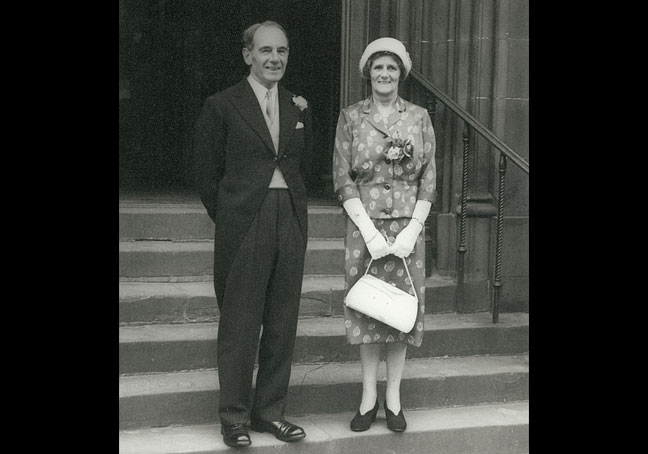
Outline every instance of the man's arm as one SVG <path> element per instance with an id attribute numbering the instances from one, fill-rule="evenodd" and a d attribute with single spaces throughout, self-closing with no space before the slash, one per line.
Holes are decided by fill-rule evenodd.
<path id="1" fill-rule="evenodd" d="M 223 176 L 225 168 L 225 140 L 227 132 L 223 114 L 215 98 L 211 97 L 204 102 L 203 107 L 195 126 L 194 145 L 194 173 L 195 181 L 202 202 L 212 220 L 216 222 L 215 216 L 217 203 L 219 181 Z"/>
<path id="2" fill-rule="evenodd" d="M 302 113 L 301 117 L 303 118 L 304 128 L 304 150 L 300 164 L 301 175 L 305 178 L 312 177 L 311 172 L 308 167 L 313 161 L 313 133 L 311 109 L 309 105 Z"/>

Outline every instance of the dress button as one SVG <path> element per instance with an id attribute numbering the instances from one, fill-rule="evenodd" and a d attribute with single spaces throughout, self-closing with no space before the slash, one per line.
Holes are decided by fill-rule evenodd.
<path id="1" fill-rule="evenodd" d="M 384 187 L 387 191 L 388 190 L 392 187 L 388 184 L 385 184 Z"/>
<path id="2" fill-rule="evenodd" d="M 276 162 L 278 161 L 278 157 L 276 155 L 274 158 L 273 156 L 273 161 Z"/>
<path id="3" fill-rule="evenodd" d="M 390 208 L 386 208 L 384 211 L 387 215 L 391 214 L 391 210 L 392 211 Z"/>

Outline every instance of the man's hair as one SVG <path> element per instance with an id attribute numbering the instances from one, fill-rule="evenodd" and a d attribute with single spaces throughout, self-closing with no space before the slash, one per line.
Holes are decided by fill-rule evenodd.
<path id="1" fill-rule="evenodd" d="M 278 23 L 274 21 L 267 20 L 261 23 L 257 23 L 252 25 L 246 29 L 243 33 L 242 41 L 244 46 L 249 50 L 252 50 L 254 43 L 254 35 L 258 28 L 263 27 L 274 27 L 279 29 L 283 32 L 288 42 L 288 35 L 286 31 L 283 26 Z"/>
<path id="2" fill-rule="evenodd" d="M 362 76 L 366 79 L 370 79 L 370 73 L 371 67 L 374 61 L 380 57 L 385 56 L 389 56 L 395 59 L 400 70 L 399 82 L 403 81 L 407 78 L 405 68 L 403 63 L 400 57 L 396 54 L 392 52 L 388 51 L 377 51 L 369 57 L 362 71 Z"/>

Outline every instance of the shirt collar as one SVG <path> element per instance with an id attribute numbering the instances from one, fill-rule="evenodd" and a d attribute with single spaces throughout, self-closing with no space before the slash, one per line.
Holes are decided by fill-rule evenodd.
<path id="1" fill-rule="evenodd" d="M 247 79 L 255 94 L 259 103 L 261 104 L 266 95 L 268 89 L 261 84 L 250 74 Z M 277 99 L 278 84 L 276 84 L 270 89 L 271 95 L 273 100 Z"/>
<path id="2" fill-rule="evenodd" d="M 363 107 L 363 112 L 366 114 L 370 113 L 374 104 L 373 99 L 373 95 L 371 95 L 364 100 Z M 405 102 L 400 96 L 398 96 L 394 104 L 398 112 L 404 111 L 406 107 Z"/>

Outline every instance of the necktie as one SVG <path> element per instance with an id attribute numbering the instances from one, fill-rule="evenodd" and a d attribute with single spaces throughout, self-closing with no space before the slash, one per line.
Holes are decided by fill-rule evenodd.
<path id="1" fill-rule="evenodd" d="M 274 104 L 272 101 L 271 93 L 269 89 L 266 94 L 266 114 L 267 114 L 271 124 L 275 123 L 274 122 L 274 115 L 275 117 L 274 108 Z"/>

